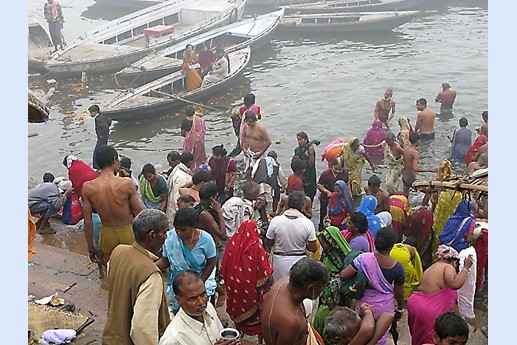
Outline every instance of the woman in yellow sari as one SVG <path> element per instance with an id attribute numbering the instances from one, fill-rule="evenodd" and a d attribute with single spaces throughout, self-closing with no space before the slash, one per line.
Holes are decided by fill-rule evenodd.
<path id="1" fill-rule="evenodd" d="M 370 164 L 373 172 L 375 172 L 375 165 L 370 160 L 364 148 L 360 143 L 358 138 L 354 137 L 349 142 L 343 145 L 341 153 L 344 163 L 344 167 L 348 170 L 349 178 L 352 194 L 352 196 L 359 196 L 365 193 L 362 184 L 362 171 L 366 161 Z"/>
<path id="2" fill-rule="evenodd" d="M 404 301 L 406 301 L 410 295 L 418 286 L 423 273 L 422 263 L 418 252 L 415 247 L 408 244 L 402 243 L 396 243 L 390 252 L 390 256 L 397 261 L 401 263 L 404 268 L 405 274 L 405 281 L 403 286 L 404 290 Z"/>
<path id="3" fill-rule="evenodd" d="M 183 64 L 182 73 L 185 77 L 185 86 L 188 92 L 189 91 L 193 90 L 201 86 L 202 82 L 202 79 L 197 70 L 193 65 L 198 64 L 198 58 L 193 49 L 193 47 L 191 44 L 187 44 L 185 50 L 183 54 Z"/>

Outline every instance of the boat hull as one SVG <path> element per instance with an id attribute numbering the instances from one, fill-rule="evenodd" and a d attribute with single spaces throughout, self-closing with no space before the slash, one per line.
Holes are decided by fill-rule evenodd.
<path id="1" fill-rule="evenodd" d="M 317 2 L 284 7 L 287 14 L 304 14 L 327 13 L 359 12 L 382 11 L 394 11 L 396 10 L 401 11 L 417 9 L 422 5 L 429 0 L 406 0 L 382 2 L 361 5 L 364 1 L 338 1 Z"/>
<path id="2" fill-rule="evenodd" d="M 152 68 L 141 66 L 141 68 L 128 68 L 119 72 L 114 75 L 117 85 L 121 87 L 137 87 L 149 82 L 180 70 L 182 66 L 181 60 L 174 60 L 172 59 L 156 68 Z M 269 42 L 273 36 L 283 14 L 283 11 L 277 11 L 281 12 L 271 21 L 271 25 L 264 31 L 257 35 L 248 39 L 244 39 L 240 42 L 229 46 L 225 45 L 226 52 L 229 53 L 239 50 L 249 45 L 254 50 Z M 222 34 L 213 36 L 207 35 L 203 37 L 203 41 L 212 40 L 219 42 L 230 42 L 234 36 L 225 37 L 224 28 L 220 28 L 222 29 L 217 31 Z M 191 41 L 188 40 L 182 43 L 176 44 L 182 47 Z"/>
<path id="3" fill-rule="evenodd" d="M 179 99 L 164 97 L 139 96 L 141 100 L 140 104 L 131 103 L 125 106 L 123 103 L 110 107 L 109 104 L 102 107 L 104 115 L 118 121 L 132 121 L 146 119 L 164 115 L 171 112 L 176 109 L 189 104 Z M 236 78 L 241 77 L 250 60 L 251 52 L 251 48 L 243 48 L 246 53 L 244 62 L 239 66 L 237 70 L 221 81 L 184 93 L 177 94 L 177 96 L 192 101 L 197 101 L 225 91 L 228 86 L 232 85 Z M 232 54 L 237 54 L 240 52 L 236 52 Z M 159 87 L 153 89 L 158 89 Z"/>
<path id="4" fill-rule="evenodd" d="M 324 19 L 333 18 L 341 18 L 341 15 L 333 16 L 327 16 L 323 13 L 321 16 L 315 15 L 306 15 L 305 18 L 315 19 L 312 23 L 307 22 L 301 23 L 288 20 L 299 17 L 295 15 L 285 17 L 286 22 L 281 22 L 279 26 L 283 31 L 293 33 L 366 33 L 384 31 L 393 29 L 412 20 L 418 16 L 420 12 L 418 11 L 412 11 L 409 13 L 400 14 L 377 20 L 360 20 L 348 22 L 324 22 Z"/>

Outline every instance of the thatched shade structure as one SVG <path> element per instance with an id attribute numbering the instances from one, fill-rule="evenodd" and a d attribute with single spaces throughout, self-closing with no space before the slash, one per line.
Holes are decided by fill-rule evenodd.
<path id="1" fill-rule="evenodd" d="M 442 190 L 455 190 L 462 193 L 469 193 L 473 199 L 477 199 L 488 194 L 488 168 L 482 169 L 476 171 L 470 175 L 456 176 L 441 180 L 425 180 L 415 181 L 412 186 L 414 188 L 420 191 L 429 193 L 438 192 Z"/>
<path id="2" fill-rule="evenodd" d="M 42 102 L 29 92 L 28 95 L 28 123 L 41 123 L 46 122 L 49 116 L 50 111 Z"/>

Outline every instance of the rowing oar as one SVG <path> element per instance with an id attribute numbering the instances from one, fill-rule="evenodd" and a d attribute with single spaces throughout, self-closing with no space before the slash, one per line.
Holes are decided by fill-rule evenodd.
<path id="1" fill-rule="evenodd" d="M 186 103 L 192 104 L 200 107 L 205 108 L 212 111 L 221 111 L 219 108 L 219 110 L 215 108 L 201 104 L 202 103 L 195 102 L 184 98 L 177 95 L 170 94 L 166 93 L 156 90 L 152 90 L 151 92 L 155 92 L 158 94 L 162 95 L 175 99 L 182 101 Z"/>

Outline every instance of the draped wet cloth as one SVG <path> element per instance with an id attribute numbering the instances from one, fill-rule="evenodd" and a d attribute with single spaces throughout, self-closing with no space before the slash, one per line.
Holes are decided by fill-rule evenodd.
<path id="1" fill-rule="evenodd" d="M 172 306 L 173 312 L 176 313 L 180 307 L 176 299 L 172 286 L 174 278 L 180 273 L 187 270 L 192 270 L 202 274 L 207 265 L 207 259 L 215 258 L 216 254 L 215 244 L 211 235 L 200 229 L 200 236 L 198 241 L 191 251 L 187 245 L 177 234 L 175 230 L 168 230 L 167 237 L 163 246 L 163 255 L 168 259 L 170 266 L 167 285 L 168 285 L 167 292 L 168 301 Z M 208 296 L 214 296 L 216 286 L 215 275 L 215 267 L 205 282 L 206 291 Z"/>
<path id="2" fill-rule="evenodd" d="M 409 137 L 410 134 L 414 132 L 414 131 L 410 123 L 408 118 L 404 116 L 400 117 L 398 122 L 400 127 L 400 131 L 398 134 L 397 138 L 400 144 L 403 148 L 406 148 L 410 146 Z"/>
<path id="3" fill-rule="evenodd" d="M 382 149 L 384 153 L 384 161 L 388 167 L 388 171 L 385 179 L 386 189 L 389 194 L 393 194 L 397 192 L 400 188 L 400 184 L 402 180 L 403 164 L 403 156 L 397 159 L 393 154 L 389 145 L 385 141 L 382 145 Z"/>
<path id="4" fill-rule="evenodd" d="M 352 143 L 358 138 L 354 137 L 348 143 L 344 144 L 341 151 L 341 155 L 343 159 L 345 168 L 348 170 L 349 175 L 349 179 L 351 187 L 352 195 L 356 196 L 364 194 L 364 191 L 362 187 L 362 171 L 366 161 L 366 159 L 364 156 L 364 149 L 361 145 L 355 152 L 352 148 Z"/>
<path id="5" fill-rule="evenodd" d="M 396 243 L 393 247 L 390 253 L 391 257 L 401 263 L 404 268 L 405 273 L 404 292 L 404 299 L 406 302 L 410 295 L 418 286 L 423 273 L 422 265 L 419 253 L 416 249 L 414 250 L 415 254 L 413 258 L 412 258 L 409 250 L 404 244 L 400 243 Z"/>
<path id="6" fill-rule="evenodd" d="M 331 221 L 331 225 L 341 228 L 345 226 L 343 223 L 344 219 L 349 216 L 350 212 L 353 208 L 352 201 L 348 188 L 345 182 L 341 180 L 337 180 L 335 184 L 339 188 L 341 192 L 341 196 L 338 196 L 336 192 L 332 192 L 327 206 L 327 210 L 329 217 Z"/>
<path id="7" fill-rule="evenodd" d="M 361 201 L 359 206 L 357 207 L 356 211 L 363 213 L 366 217 L 368 221 L 368 229 L 374 237 L 378 230 L 382 227 L 381 223 L 381 219 L 374 213 L 375 209 L 377 206 L 377 200 L 374 196 L 368 195 Z"/>
<path id="8" fill-rule="evenodd" d="M 191 130 L 186 133 L 183 144 L 182 152 L 188 152 L 193 154 L 194 160 L 194 169 L 196 169 L 203 164 L 206 163 L 207 158 L 205 144 L 205 136 L 206 130 L 205 121 L 200 117 L 194 114 Z"/>
<path id="9" fill-rule="evenodd" d="M 248 335 L 257 335 L 261 333 L 261 305 L 263 290 L 273 270 L 269 262 L 266 251 L 259 240 L 259 235 L 256 222 L 251 219 L 242 223 L 237 231 L 230 240 L 223 255 L 221 263 L 221 275 L 224 279 L 226 286 L 227 300 L 226 304 L 227 306 L 226 311 L 235 323 L 237 329 Z"/>
<path id="10" fill-rule="evenodd" d="M 355 310 L 359 314 L 361 304 L 366 303 L 371 306 L 374 316 L 377 317 L 386 312 L 392 314 L 394 313 L 395 306 L 394 291 L 394 285 L 389 283 L 385 278 L 382 272 L 374 253 L 363 253 L 356 257 L 353 262 L 354 266 L 367 277 L 370 288 L 366 288 L 364 291 L 364 296 L 360 299 L 356 301 Z M 376 344 L 383 345 L 387 343 L 387 330 L 384 336 Z"/>
<path id="11" fill-rule="evenodd" d="M 478 152 L 481 146 L 487 143 L 487 138 L 484 134 L 480 134 L 471 146 L 469 147 L 465 156 L 465 162 L 467 166 L 471 163 L 474 157 Z"/>
<path id="12" fill-rule="evenodd" d="M 362 142 L 366 145 L 377 145 L 384 141 L 386 136 L 386 130 L 382 128 L 382 121 L 376 118 L 373 122 L 371 127 L 366 134 Z M 382 148 L 370 149 L 366 148 L 366 152 L 370 155 L 375 156 L 383 156 L 384 153 Z"/>
<path id="13" fill-rule="evenodd" d="M 99 176 L 97 172 L 93 170 L 90 166 L 83 161 L 78 159 L 75 155 L 67 155 L 66 166 L 68 170 L 68 177 L 71 182 L 75 192 L 80 198 L 82 195 L 82 187 L 85 182 L 93 180 Z"/>
<path id="14" fill-rule="evenodd" d="M 436 317 L 442 313 L 453 309 L 458 295 L 457 291 L 448 287 L 433 294 L 426 294 L 416 291 L 412 293 L 408 299 L 407 305 L 408 313 L 408 321 L 411 335 L 412 345 L 430 344 L 433 343 L 434 324 Z"/>

